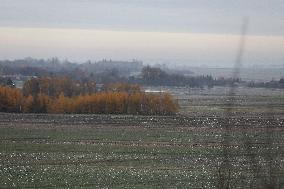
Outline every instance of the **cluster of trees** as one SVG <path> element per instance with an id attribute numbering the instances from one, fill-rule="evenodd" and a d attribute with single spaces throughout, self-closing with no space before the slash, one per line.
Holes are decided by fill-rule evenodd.
<path id="1" fill-rule="evenodd" d="M 156 115 L 166 115 L 178 113 L 178 104 L 172 97 L 172 96 L 166 93 L 156 94 L 146 93 L 141 90 L 139 85 L 134 85 L 123 83 L 110 84 L 105 86 L 103 92 L 94 92 L 94 86 L 83 85 L 83 86 L 65 77 L 59 78 L 34 78 L 25 82 L 23 90 L 4 86 L 0 87 L 0 111 L 5 112 L 43 113 L 93 113 L 98 114 L 102 113 L 107 114 L 133 114 Z"/>
<path id="2" fill-rule="evenodd" d="M 254 82 L 249 82 L 241 81 L 241 79 L 227 78 L 214 78 L 211 76 L 187 76 L 188 70 L 180 71 L 167 69 L 165 65 L 156 65 L 156 67 L 147 66 L 143 67 L 143 63 L 136 60 L 130 61 L 120 61 L 104 60 L 96 62 L 87 61 L 86 63 L 78 64 L 64 60 L 62 61 L 57 58 L 53 58 L 45 60 L 41 59 L 25 58 L 27 59 L 13 60 L 4 60 L 0 61 L 0 75 L 17 75 L 31 77 L 31 76 L 44 77 L 52 77 L 67 76 L 81 83 L 98 83 L 105 84 L 117 82 L 123 82 L 144 85 L 152 85 L 157 86 L 161 85 L 166 86 L 178 86 L 197 87 L 201 88 L 205 87 L 222 86 L 226 86 L 236 84 L 240 84 L 244 86 L 254 87 L 277 88 L 284 88 L 282 82 L 284 81 Z M 6 83 L 0 80 L 0 81 L 0 86 Z M 71 95 L 64 92 L 65 97 Z"/>
<path id="3" fill-rule="evenodd" d="M 228 79 L 223 78 L 215 79 L 211 76 L 207 75 L 208 76 L 197 76 L 191 77 L 178 74 L 169 74 L 159 68 L 152 67 L 148 66 L 147 66 L 143 68 L 142 73 L 142 83 L 148 85 L 156 85 L 175 86 L 179 86 L 198 87 L 202 87 L 206 86 L 208 87 L 219 86 L 223 86 L 230 85 L 236 83 L 240 83 L 241 81 L 238 77 L 237 79 L 227 78 Z"/>
<path id="4" fill-rule="evenodd" d="M 8 78 L 0 77 L 0 86 L 5 86 L 14 87 L 15 85 L 13 81 L 12 82 L 11 78 Z"/>
<path id="5" fill-rule="evenodd" d="M 10 60 L 1 60 L 0 63 L 0 74 L 6 75 L 19 74 L 26 76 L 43 76 L 48 75 L 52 73 L 69 73 L 73 70 L 79 67 L 79 65 L 68 61 L 67 60 L 61 61 L 57 58 L 52 58 L 46 60 L 42 59 L 24 58 L 26 59 Z"/>
<path id="6" fill-rule="evenodd" d="M 34 67 L 28 67 L 30 66 L 24 67 L 18 67 L 6 66 L 2 66 L 1 68 L 0 66 L 1 73 L 4 75 L 15 75 L 20 74 L 24 76 L 47 76 L 51 73 L 46 70 L 42 68 Z"/>
<path id="7" fill-rule="evenodd" d="M 0 86 L 0 111 L 3 112 L 20 112 L 22 111 L 21 107 L 22 107 L 23 100 L 23 96 L 20 90 L 14 88 L 2 86 Z"/>
<path id="8" fill-rule="evenodd" d="M 284 78 L 279 79 L 281 80 L 274 80 L 267 82 L 249 82 L 248 85 L 250 87 L 254 87 L 269 88 L 275 88 L 284 89 Z"/>
<path id="9" fill-rule="evenodd" d="M 166 94 L 157 95 L 155 94 L 148 94 L 140 92 L 131 93 L 123 92 L 102 92 L 88 95 L 81 95 L 73 97 L 67 97 L 62 94 L 57 98 L 51 99 L 51 101 L 47 102 L 47 113 L 90 113 L 101 114 L 99 113 L 108 114 L 132 114 L 155 115 L 167 115 L 176 113 L 178 109 L 177 105 L 170 95 Z"/>
<path id="10" fill-rule="evenodd" d="M 143 68 L 143 63 L 139 61 L 135 60 L 131 61 L 120 61 L 104 60 L 96 62 L 87 61 L 87 62 L 80 64 L 74 63 L 67 60 L 62 61 L 57 58 L 46 59 L 46 60 L 42 59 L 26 58 L 25 59 L 13 60 L 0 60 L 0 75 L 11 75 L 34 76 L 39 76 L 68 75 L 73 78 L 79 79 L 78 76 L 81 78 L 84 77 L 88 77 L 92 74 L 103 76 L 105 74 L 115 71 L 120 75 L 124 75 L 124 76 L 128 75 L 132 72 L 138 72 Z"/>
<path id="11" fill-rule="evenodd" d="M 26 59 L 9 61 L 9 60 L 0 61 L 0 74 L 5 75 L 11 75 L 34 76 L 43 77 L 68 76 L 75 80 L 86 80 L 90 82 L 94 82 L 106 84 L 108 83 L 121 82 L 133 83 L 145 85 L 181 86 L 196 87 L 206 87 L 204 86 L 212 87 L 215 85 L 224 86 L 233 82 L 229 79 L 215 79 L 211 76 L 186 76 L 182 73 L 173 73 L 168 69 L 164 70 L 166 66 L 154 67 L 149 66 L 143 67 L 143 63 L 135 60 L 130 62 L 124 61 L 103 60 L 98 62 L 93 63 L 89 61 L 85 63 L 81 64 L 72 63 L 66 60 L 61 62 L 58 58 L 46 59 L 48 60 L 27 58 Z"/>
<path id="12" fill-rule="evenodd" d="M 120 92 L 135 93 L 135 92 L 137 93 L 141 92 L 141 88 L 140 85 L 136 84 L 119 83 L 110 83 L 112 84 L 108 84 L 104 85 L 103 89 L 104 91 L 113 92 Z"/>
<path id="13" fill-rule="evenodd" d="M 81 94 L 90 94 L 96 92 L 96 83 L 91 81 L 86 80 L 82 81 L 75 81 L 68 77 L 64 76 L 59 76 L 61 77 L 47 77 L 33 78 L 29 80 L 26 81 L 23 86 L 23 95 L 26 96 L 30 95 L 35 96 L 38 94 L 44 94 L 48 96 L 55 97 L 59 96 L 59 94 L 63 93 L 64 95 L 69 97 L 74 96 Z"/>

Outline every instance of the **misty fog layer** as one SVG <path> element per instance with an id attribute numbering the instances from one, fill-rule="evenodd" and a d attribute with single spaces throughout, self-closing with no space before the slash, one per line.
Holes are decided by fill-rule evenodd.
<path id="1" fill-rule="evenodd" d="M 47 58 L 56 56 L 60 58 L 65 58 L 77 61 L 86 61 L 87 59 L 96 60 L 106 58 L 123 60 L 140 59 L 147 63 L 170 63 L 192 65 L 198 65 L 229 66 L 233 65 L 238 44 L 239 39 L 238 35 L 203 34 L 193 33 L 138 32 L 107 31 L 97 30 L 75 29 L 25 28 L 0 28 L 0 43 L 1 59 L 21 58 L 30 56 L 38 58 Z M 282 50 L 284 49 L 284 37 L 276 36 L 248 36 L 245 56 L 244 61 L 245 65 L 262 64 L 281 64 L 284 58 Z"/>
<path id="2" fill-rule="evenodd" d="M 284 45 L 284 11 L 284 4 L 282 0 L 240 0 L 236 1 L 226 0 L 211 1 L 207 0 L 198 1 L 192 0 L 154 0 L 129 1 L 101 0 L 66 0 L 62 1 L 52 0 L 47 1 L 29 0 L 1 0 L 0 11 L 0 41 L 1 59 L 7 59 L 23 58 L 29 56 L 37 58 L 59 57 L 79 61 L 84 61 L 88 59 L 96 60 L 104 58 L 129 60 L 133 58 L 140 59 L 147 63 L 165 63 L 195 65 L 224 66 L 232 66 L 235 58 L 243 18 L 248 17 L 250 21 L 244 63 L 246 65 L 263 64 L 276 65 L 283 64 L 284 56 L 282 52 Z"/>

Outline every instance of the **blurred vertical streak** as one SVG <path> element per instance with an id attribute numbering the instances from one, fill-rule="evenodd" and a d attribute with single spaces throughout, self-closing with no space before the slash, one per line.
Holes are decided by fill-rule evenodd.
<path id="1" fill-rule="evenodd" d="M 238 50 L 235 62 L 233 71 L 232 80 L 229 87 L 229 91 L 227 95 L 227 106 L 224 116 L 224 122 L 222 126 L 223 139 L 222 144 L 222 160 L 218 168 L 218 174 L 217 187 L 220 189 L 227 189 L 232 188 L 232 165 L 231 160 L 233 157 L 231 154 L 231 149 L 232 133 L 231 129 L 234 127 L 232 119 L 234 114 L 233 109 L 236 101 L 235 96 L 237 86 L 234 81 L 240 77 L 240 73 L 246 42 L 246 38 L 249 22 L 249 20 L 246 16 L 243 20 Z"/>

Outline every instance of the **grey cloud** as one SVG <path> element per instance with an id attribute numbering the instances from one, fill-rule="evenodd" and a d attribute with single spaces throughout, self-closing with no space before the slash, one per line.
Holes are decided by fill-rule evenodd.
<path id="1" fill-rule="evenodd" d="M 141 31 L 183 32 L 212 33 L 238 33 L 241 23 L 242 18 L 249 15 L 251 22 L 250 33 L 264 35 L 284 35 L 284 0 L 185 0 L 39 0 L 0 0 L 0 26 L 31 27 L 57 27 L 88 28 L 118 30 Z"/>

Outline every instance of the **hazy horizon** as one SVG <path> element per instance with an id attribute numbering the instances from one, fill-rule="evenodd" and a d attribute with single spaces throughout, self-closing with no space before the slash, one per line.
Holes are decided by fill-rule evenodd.
<path id="1" fill-rule="evenodd" d="M 88 0 L 41 1 L 31 0 L 19 1 L 0 0 L 0 59 L 15 59 L 27 57 L 42 58 L 58 57 L 62 59 L 68 59 L 72 61 L 82 62 L 90 59 L 94 61 L 102 59 L 126 60 L 137 59 L 147 63 L 161 63 L 197 66 L 205 65 L 209 66 L 232 67 L 237 51 L 243 17 L 248 17 L 250 21 L 243 64 L 248 66 L 253 65 L 284 65 L 284 59 L 284 21 L 284 2 L 280 0 L 253 0 L 249 1 L 241 0 L 237 1 L 219 0 L 214 1 L 204 0 L 199 1 L 187 0 L 179 0 L 175 1 L 165 0 L 118 1 L 110 0 L 105 1 L 97 0 L 92 1 Z"/>

